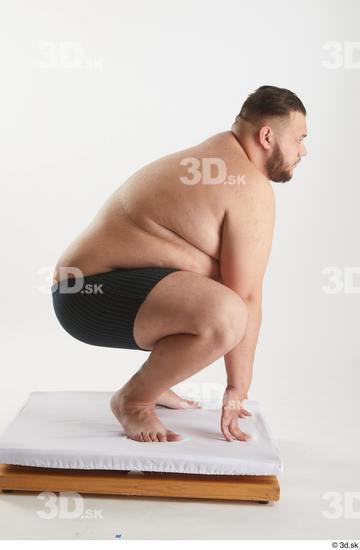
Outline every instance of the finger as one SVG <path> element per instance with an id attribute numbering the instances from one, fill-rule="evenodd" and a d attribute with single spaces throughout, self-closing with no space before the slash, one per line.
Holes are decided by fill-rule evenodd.
<path id="1" fill-rule="evenodd" d="M 221 426 L 221 427 L 223 435 L 225 436 L 226 440 L 231 441 L 235 440 L 234 439 L 234 438 L 229 431 L 228 427 L 224 425 Z"/>
<path id="2" fill-rule="evenodd" d="M 252 416 L 252 415 L 253 414 L 248 411 L 244 409 L 241 409 L 239 415 L 239 417 Z"/>
<path id="3" fill-rule="evenodd" d="M 250 439 L 250 436 L 244 432 L 237 428 L 231 428 L 230 426 L 230 433 L 237 439 L 243 441 L 247 441 L 245 440 Z"/>

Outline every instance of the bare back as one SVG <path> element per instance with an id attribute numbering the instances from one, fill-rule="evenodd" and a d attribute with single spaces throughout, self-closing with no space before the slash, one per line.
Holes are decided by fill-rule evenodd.
<path id="1" fill-rule="evenodd" d="M 145 267 L 150 266 L 173 267 L 203 274 L 216 280 L 220 280 L 219 267 L 222 227 L 225 211 L 230 211 L 238 197 L 233 188 L 242 181 L 214 184 L 194 183 L 188 165 L 180 163 L 185 159 L 220 158 L 226 164 L 227 174 L 241 178 L 254 174 L 254 169 L 232 132 L 226 131 L 215 135 L 195 146 L 160 158 L 138 170 L 108 198 L 93 220 L 70 245 L 58 260 L 53 278 L 59 280 L 59 266 L 80 268 L 84 276 L 123 267 Z"/>

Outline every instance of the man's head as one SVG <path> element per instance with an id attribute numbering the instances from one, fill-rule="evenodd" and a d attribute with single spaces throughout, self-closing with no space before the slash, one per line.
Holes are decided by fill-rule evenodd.
<path id="1" fill-rule="evenodd" d="M 285 182 L 291 179 L 295 165 L 300 161 L 301 157 L 307 154 L 302 140 L 307 136 L 306 119 L 306 110 L 300 99 L 288 89 L 265 85 L 260 87 L 248 96 L 234 122 L 231 129 L 241 141 L 249 157 L 260 170 L 264 172 L 271 181 L 278 182 Z"/>

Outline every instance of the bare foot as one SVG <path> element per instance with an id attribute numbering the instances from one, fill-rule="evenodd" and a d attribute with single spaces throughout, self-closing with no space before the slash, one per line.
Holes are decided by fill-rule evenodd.
<path id="1" fill-rule="evenodd" d="M 154 411 L 154 404 L 148 404 L 134 403 L 129 401 L 124 392 L 126 385 L 119 390 L 111 397 L 110 406 L 113 413 L 126 432 L 128 438 L 141 442 L 169 442 L 178 441 L 183 439 L 180 435 L 165 427 L 157 416 Z"/>
<path id="2" fill-rule="evenodd" d="M 184 399 L 182 398 L 170 389 L 163 392 L 157 399 L 155 404 L 160 405 L 170 408 L 177 409 L 202 408 L 198 402 L 192 400 Z"/>

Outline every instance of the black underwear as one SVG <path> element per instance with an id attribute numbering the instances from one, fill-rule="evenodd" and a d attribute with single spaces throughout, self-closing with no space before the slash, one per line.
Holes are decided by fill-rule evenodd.
<path id="1" fill-rule="evenodd" d="M 120 268 L 102 273 L 82 277 L 63 279 L 58 283 L 53 284 L 51 288 L 54 311 L 62 327 L 73 337 L 85 343 L 98 346 L 118 348 L 147 350 L 138 346 L 134 339 L 133 332 L 134 321 L 138 310 L 152 288 L 166 275 L 179 269 L 163 267 L 143 267 L 139 268 Z"/>

